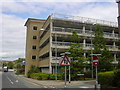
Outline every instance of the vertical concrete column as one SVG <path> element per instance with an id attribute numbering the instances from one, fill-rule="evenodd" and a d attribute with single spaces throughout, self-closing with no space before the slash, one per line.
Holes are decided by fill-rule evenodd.
<path id="1" fill-rule="evenodd" d="M 116 52 L 114 55 L 114 61 L 116 61 Z"/>
<path id="2" fill-rule="evenodd" d="M 84 57 L 86 57 L 86 53 L 84 51 Z"/>
<path id="3" fill-rule="evenodd" d="M 83 39 L 83 47 L 86 47 L 86 39 Z"/>
<path id="4" fill-rule="evenodd" d="M 114 38 L 115 36 L 114 30 L 113 29 L 112 34 Z"/>
<path id="5" fill-rule="evenodd" d="M 113 46 L 115 49 L 116 45 L 115 40 L 113 43 Z"/>
<path id="6" fill-rule="evenodd" d="M 85 26 L 83 26 L 83 31 L 81 32 L 85 33 Z"/>
<path id="7" fill-rule="evenodd" d="M 84 69 L 84 72 L 86 72 L 86 66 Z"/>
<path id="8" fill-rule="evenodd" d="M 49 54 L 49 73 L 52 73 L 52 64 L 51 66 L 52 60 L 52 47 L 51 49 L 52 45 L 52 32 L 53 26 L 52 22 L 52 18 L 51 16 L 50 25 L 50 41 Z"/>

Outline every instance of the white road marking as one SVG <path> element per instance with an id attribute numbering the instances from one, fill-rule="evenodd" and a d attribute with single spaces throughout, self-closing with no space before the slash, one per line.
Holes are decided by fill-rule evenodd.
<path id="1" fill-rule="evenodd" d="M 9 77 L 7 77 L 11 84 L 13 84 L 13 83 Z"/>
<path id="2" fill-rule="evenodd" d="M 14 81 L 17 82 L 18 82 L 18 80 Z"/>
<path id="3" fill-rule="evenodd" d="M 47 88 L 45 85 L 44 88 Z"/>

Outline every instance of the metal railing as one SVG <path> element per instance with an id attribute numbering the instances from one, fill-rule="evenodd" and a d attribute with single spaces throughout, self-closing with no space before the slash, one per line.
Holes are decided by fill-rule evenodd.
<path id="1" fill-rule="evenodd" d="M 58 13 L 53 13 L 52 15 L 52 19 L 61 19 L 74 21 L 78 21 L 84 23 L 97 24 L 105 25 L 114 27 L 118 27 L 118 23 L 116 22 L 114 22 L 103 20 L 90 18 L 78 16 L 67 15 Z"/>
<path id="2" fill-rule="evenodd" d="M 66 47 L 64 46 L 70 47 L 70 42 L 57 42 L 53 41 L 52 44 L 53 46 L 57 46 L 55 45 L 59 46 Z M 86 43 L 85 45 L 82 43 L 79 44 L 84 48 L 88 48 L 89 49 L 93 48 L 93 44 L 88 44 Z M 110 49 L 117 49 L 118 51 L 119 47 L 117 46 L 109 45 L 105 45 Z"/>
<path id="3" fill-rule="evenodd" d="M 76 30 L 78 34 L 82 34 L 85 35 L 83 34 L 90 35 L 92 34 L 93 36 L 95 33 L 94 32 L 89 30 L 85 30 L 85 34 L 82 29 L 78 29 L 68 28 L 54 27 L 53 26 L 53 31 L 58 32 L 65 32 L 72 33 L 73 30 Z M 103 33 L 104 37 L 114 38 L 112 37 L 117 38 L 118 38 L 118 34 L 108 33 L 109 32 L 105 32 Z"/>

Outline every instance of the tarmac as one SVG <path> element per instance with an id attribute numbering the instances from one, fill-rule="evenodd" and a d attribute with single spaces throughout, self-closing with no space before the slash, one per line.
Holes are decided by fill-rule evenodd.
<path id="1" fill-rule="evenodd" d="M 65 83 L 65 81 L 63 80 L 39 80 L 28 78 L 24 76 L 20 76 L 18 77 L 26 81 L 31 82 L 35 84 L 39 85 L 43 87 L 50 88 L 60 88 L 64 87 Z M 66 84 L 68 88 L 69 87 L 72 88 L 73 86 L 73 88 L 77 87 L 78 88 L 78 86 L 82 86 L 80 87 L 79 87 L 80 89 L 83 85 L 85 89 L 85 87 L 88 88 L 93 88 L 95 84 L 95 80 L 81 80 L 77 81 L 71 81 L 70 84 L 68 80 Z"/>

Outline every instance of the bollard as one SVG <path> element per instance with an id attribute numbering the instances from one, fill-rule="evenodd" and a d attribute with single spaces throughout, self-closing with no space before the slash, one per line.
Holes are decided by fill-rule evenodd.
<path id="1" fill-rule="evenodd" d="M 95 84 L 95 90 L 100 90 L 100 84 Z"/>

